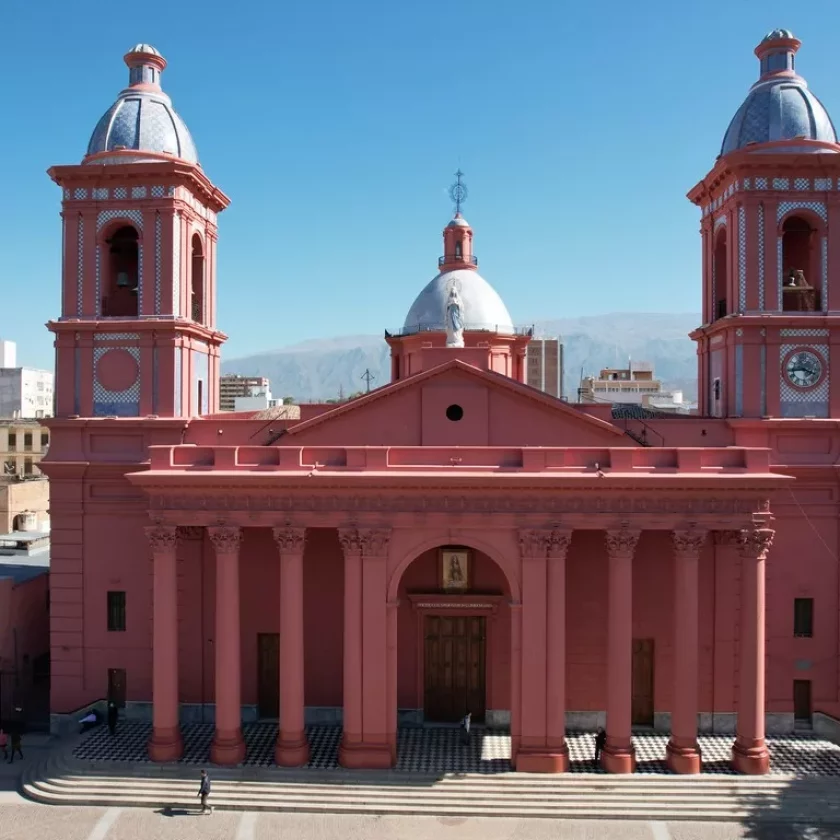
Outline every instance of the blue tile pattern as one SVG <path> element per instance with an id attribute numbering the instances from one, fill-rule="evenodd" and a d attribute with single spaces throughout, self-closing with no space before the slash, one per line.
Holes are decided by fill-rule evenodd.
<path id="1" fill-rule="evenodd" d="M 828 278 L 828 241 L 827 236 L 823 236 L 821 242 L 821 306 L 823 311 L 828 312 L 829 287 Z"/>
<path id="2" fill-rule="evenodd" d="M 155 221 L 154 236 L 155 240 L 154 244 L 155 260 L 155 288 L 154 292 L 155 308 L 155 315 L 161 314 L 161 239 L 162 223 L 160 214 L 158 211 L 155 216 Z"/>
<path id="3" fill-rule="evenodd" d="M 777 236 L 777 291 L 776 312 L 783 312 L 783 274 L 784 270 L 783 261 L 783 244 L 782 235 Z"/>
<path id="4" fill-rule="evenodd" d="M 827 221 L 827 212 L 825 203 L 821 201 L 793 200 L 789 201 L 783 201 L 779 202 L 777 210 L 777 221 L 781 221 L 786 214 L 797 209 L 804 209 L 812 211 L 820 217 L 824 223 Z"/>
<path id="5" fill-rule="evenodd" d="M 94 346 L 93 350 L 94 372 L 93 392 L 94 402 L 94 416 L 137 416 L 139 412 L 140 380 L 140 348 L 136 346 L 128 346 L 120 348 L 132 355 L 137 364 L 137 376 L 134 383 L 126 389 L 121 391 L 111 391 L 102 386 L 96 375 L 98 361 L 107 353 L 116 348 L 110 347 Z M 107 338 L 112 338 L 117 334 L 112 334 Z"/>
<path id="6" fill-rule="evenodd" d="M 825 343 L 800 342 L 793 343 L 782 343 L 779 348 L 780 384 L 780 400 L 783 417 L 800 417 L 811 416 L 823 419 L 828 416 L 829 404 L 830 376 L 828 347 Z M 807 389 L 797 388 L 791 385 L 783 367 L 785 359 L 790 352 L 805 347 L 819 357 L 826 375 L 816 387 Z M 784 330 L 788 338 L 808 338 L 811 331 L 803 330 Z"/>
<path id="7" fill-rule="evenodd" d="M 764 251 L 765 247 L 764 224 L 764 203 L 759 203 L 757 210 L 757 219 L 758 229 L 757 233 L 758 245 L 758 304 L 760 312 L 765 310 L 765 256 Z"/>
<path id="8" fill-rule="evenodd" d="M 77 288 L 76 292 L 77 300 L 77 310 L 76 314 L 80 317 L 83 313 L 84 267 L 84 217 L 80 214 L 78 218 L 77 241 L 78 256 L 77 257 Z"/>
<path id="9" fill-rule="evenodd" d="M 447 727 L 433 728 L 416 727 L 398 730 L 396 773 L 469 773 L 492 774 L 510 772 L 510 735 L 506 730 L 473 729 L 469 744 L 461 744 L 459 730 Z M 801 777 L 840 777 L 840 746 L 807 735 L 767 738 L 771 757 L 770 774 Z M 147 745 L 151 732 L 151 724 L 121 721 L 113 738 L 104 725 L 89 732 L 74 749 L 74 757 L 81 760 L 148 762 Z M 243 725 L 246 748 L 245 767 L 269 767 L 273 765 L 277 726 L 269 721 Z M 320 770 L 337 769 L 338 749 L 342 731 L 340 726 L 319 725 L 306 727 L 311 752 L 308 768 Z M 636 734 L 633 738 L 637 756 L 637 773 L 647 775 L 671 774 L 665 760 L 668 736 L 663 734 Z M 730 765 L 732 736 L 701 735 L 698 740 L 704 759 L 704 774 L 735 775 Z M 179 763 L 194 766 L 208 764 L 213 731 L 212 723 L 183 726 L 184 755 Z M 568 733 L 567 737 L 571 773 L 603 773 L 594 763 L 594 733 Z"/>
<path id="10" fill-rule="evenodd" d="M 738 275 L 739 297 L 739 312 L 743 313 L 746 309 L 746 211 L 742 204 L 738 209 Z"/>

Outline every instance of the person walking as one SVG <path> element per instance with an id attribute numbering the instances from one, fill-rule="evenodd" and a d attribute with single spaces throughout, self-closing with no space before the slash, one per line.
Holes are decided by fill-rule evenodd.
<path id="1" fill-rule="evenodd" d="M 470 741 L 471 713 L 469 710 L 462 719 L 460 723 L 461 731 L 461 741 L 463 745 L 469 745 Z"/>
<path id="2" fill-rule="evenodd" d="M 20 731 L 16 729 L 12 732 L 11 741 L 11 752 L 8 763 L 13 763 L 15 755 L 17 752 L 21 760 L 23 760 L 22 747 L 22 740 Z"/>
<path id="3" fill-rule="evenodd" d="M 201 814 L 212 813 L 212 806 L 208 806 L 208 797 L 210 793 L 211 785 L 209 777 L 206 771 L 201 770 L 200 785 L 198 795 L 201 801 Z"/>
<path id="4" fill-rule="evenodd" d="M 108 706 L 107 717 L 109 733 L 111 736 L 115 735 L 118 718 L 118 709 L 115 702 L 111 701 Z"/>
<path id="5" fill-rule="evenodd" d="M 2 749 L 3 755 L 3 759 L 8 761 L 8 738 L 6 733 L 3 728 L 0 728 L 0 749 Z"/>
<path id="6" fill-rule="evenodd" d="M 604 729 L 599 729 L 595 738 L 595 749 L 594 762 L 597 770 L 600 755 L 606 743 L 606 733 Z"/>

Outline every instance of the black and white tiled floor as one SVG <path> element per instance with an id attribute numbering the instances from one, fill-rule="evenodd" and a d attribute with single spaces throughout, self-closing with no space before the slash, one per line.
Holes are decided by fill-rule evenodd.
<path id="1" fill-rule="evenodd" d="M 421 773 L 499 773 L 510 771 L 510 737 L 508 731 L 474 729 L 468 746 L 461 743 L 459 730 L 454 728 L 407 728 L 399 730 L 397 771 Z M 767 739 L 771 755 L 771 774 L 805 776 L 840 776 L 840 746 L 808 735 L 792 735 Z M 151 724 L 121 722 L 114 737 L 110 736 L 105 726 L 98 727 L 83 737 L 73 754 L 77 759 L 148 762 L 146 746 L 151 732 Z M 306 728 L 311 750 L 310 769 L 332 769 L 338 767 L 337 756 L 342 729 L 338 726 L 321 725 Z M 244 766 L 263 767 L 272 766 L 277 728 L 273 723 L 256 723 L 243 726 L 247 749 Z M 665 762 L 666 734 L 634 734 L 637 757 L 637 772 L 649 774 L 669 773 Z M 734 775 L 729 763 L 732 736 L 712 735 L 699 737 L 704 760 L 704 773 Z M 208 763 L 213 730 L 212 723 L 183 726 L 184 752 L 182 763 L 196 765 Z M 600 772 L 593 763 L 594 734 L 570 733 L 567 738 L 570 752 L 570 771 L 580 773 Z"/>

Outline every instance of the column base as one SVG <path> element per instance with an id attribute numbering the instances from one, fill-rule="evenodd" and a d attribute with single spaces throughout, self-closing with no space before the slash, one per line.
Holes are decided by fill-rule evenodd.
<path id="1" fill-rule="evenodd" d="M 163 729 L 154 729 L 147 746 L 148 754 L 151 761 L 160 763 L 177 761 L 183 756 L 183 741 L 179 727 Z"/>
<path id="2" fill-rule="evenodd" d="M 289 767 L 299 767 L 305 765 L 309 760 L 310 750 L 308 741 L 303 733 L 299 738 L 294 740 L 290 739 L 278 739 L 275 749 L 275 762 L 278 766 Z"/>
<path id="3" fill-rule="evenodd" d="M 698 745 L 688 746 L 679 746 L 673 743 L 673 740 L 669 740 L 666 748 L 667 760 L 667 764 L 670 770 L 677 774 L 698 774 L 702 772 L 702 759 L 700 749 Z"/>
<path id="4" fill-rule="evenodd" d="M 770 764 L 770 755 L 765 743 L 762 741 L 750 747 L 744 747 L 736 740 L 732 748 L 732 766 L 737 772 L 747 775 L 764 775 L 769 772 Z"/>
<path id="5" fill-rule="evenodd" d="M 349 743 L 342 737 L 338 757 L 339 763 L 342 767 L 350 769 L 391 769 L 396 762 L 392 757 L 392 747 L 388 744 Z"/>
<path id="6" fill-rule="evenodd" d="M 633 746 L 627 747 L 613 747 L 606 745 L 602 750 L 600 756 L 600 762 L 601 766 L 607 773 L 616 774 L 631 774 L 635 772 L 636 766 L 635 750 Z"/>
<path id="7" fill-rule="evenodd" d="M 211 745 L 210 757 L 213 764 L 224 766 L 236 766 L 244 760 L 246 752 L 245 745 L 241 730 L 237 730 L 234 734 L 221 736 L 217 730 Z"/>
<path id="8" fill-rule="evenodd" d="M 516 755 L 514 764 L 516 772 L 539 773 L 563 773 L 569 770 L 569 754 L 568 747 L 565 743 L 559 746 L 543 748 L 520 748 Z"/>

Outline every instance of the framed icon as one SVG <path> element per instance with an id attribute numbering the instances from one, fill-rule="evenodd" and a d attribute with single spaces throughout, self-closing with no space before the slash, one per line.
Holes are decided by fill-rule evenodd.
<path id="1" fill-rule="evenodd" d="M 470 589 L 470 552 L 465 549 L 441 549 L 441 576 L 442 588 L 447 591 L 464 591 Z"/>

